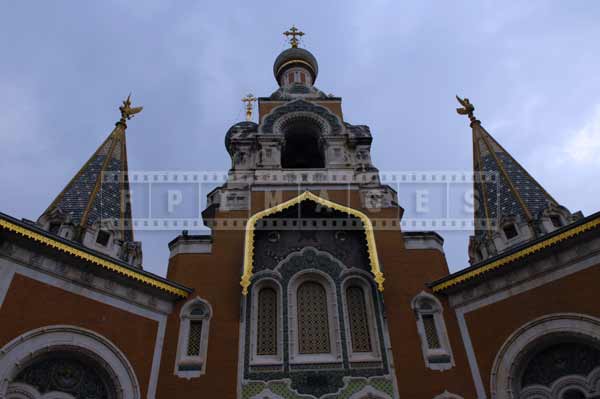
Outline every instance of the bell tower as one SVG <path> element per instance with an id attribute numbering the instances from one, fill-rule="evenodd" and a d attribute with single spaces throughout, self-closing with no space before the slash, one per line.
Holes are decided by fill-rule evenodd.
<path id="1" fill-rule="evenodd" d="M 397 371 L 401 366 L 404 378 L 431 370 L 450 370 L 454 364 L 451 346 L 445 335 L 439 334 L 439 346 L 431 350 L 408 325 L 416 322 L 409 302 L 426 288 L 425 283 L 448 274 L 440 236 L 432 232 L 403 233 L 400 228 L 403 209 L 398 205 L 396 191 L 381 182 L 379 171 L 371 160 L 372 135 L 368 126 L 350 123 L 342 112 L 342 98 L 324 92 L 315 86 L 319 71 L 317 58 L 299 43 L 304 34 L 295 27 L 283 33 L 290 38 L 290 46 L 275 57 L 273 71 L 277 89 L 267 97 L 248 95 L 241 100 L 246 104 L 246 120 L 234 124 L 225 134 L 225 146 L 232 160 L 225 182 L 207 195 L 207 205 L 202 214 L 204 224 L 212 230 L 210 235 L 181 235 L 171 242 L 168 278 L 195 289 L 201 301 L 211 305 L 211 334 L 207 352 L 209 367 L 201 355 L 192 365 L 181 350 L 176 365 L 176 376 L 193 379 L 186 394 L 209 392 L 211 384 L 222 384 L 223 396 L 253 399 L 292 397 L 333 398 L 340 397 L 389 399 L 399 397 Z M 426 367 L 411 368 L 412 363 L 426 360 Z M 254 120 L 252 112 L 255 98 L 258 107 Z M 203 377 L 216 369 L 215 379 Z M 178 342 L 185 342 L 185 326 Z M 407 390 L 405 397 L 418 397 Z M 442 329 L 441 313 L 436 322 Z"/>
<path id="2" fill-rule="evenodd" d="M 270 95 L 257 98 L 257 121 L 252 120 L 253 95 L 244 96 L 247 119 L 232 126 L 225 135 L 225 146 L 231 158 L 231 166 L 225 183 L 208 194 L 208 206 L 203 212 L 203 221 L 212 231 L 211 236 L 180 236 L 170 244 L 172 257 L 168 276 L 198 289 L 215 308 L 215 319 L 223 310 L 225 299 L 239 295 L 242 310 L 239 322 L 238 380 L 241 397 L 276 397 L 268 393 L 311 395 L 317 397 L 334 395 L 341 390 L 366 389 L 386 398 L 395 389 L 392 362 L 387 346 L 388 329 L 384 316 L 382 295 L 386 280 L 375 239 L 377 218 L 395 222 L 395 234 L 399 234 L 399 222 L 402 212 L 396 201 L 396 193 L 381 182 L 370 155 L 372 136 L 368 126 L 352 124 L 344 119 L 341 97 L 326 94 L 315 86 L 319 70 L 317 59 L 310 51 L 300 47 L 299 39 L 305 34 L 294 27 L 284 33 L 290 40 L 290 47 L 274 58 L 273 73 L 278 88 Z M 201 267 L 191 267 L 192 256 L 200 256 L 202 251 Z M 220 266 L 209 274 L 209 256 Z M 231 286 L 230 276 L 235 276 L 235 286 Z M 239 304 L 230 310 L 239 314 Z"/>
<path id="3" fill-rule="evenodd" d="M 367 208 L 383 208 L 396 207 L 395 194 L 390 188 L 380 183 L 378 169 L 373 165 L 370 154 L 372 138 L 369 126 L 351 124 L 344 119 L 341 98 L 321 91 L 314 84 L 317 78 L 319 69 L 315 56 L 307 50 L 299 47 L 297 37 L 304 34 L 294 27 L 283 34 L 291 36 L 291 46 L 276 57 L 273 67 L 273 73 L 279 88 L 269 96 L 258 98 L 258 123 L 248 120 L 236 123 L 226 132 L 225 145 L 231 157 L 231 166 L 227 182 L 210 194 L 208 208 L 203 215 L 206 221 L 211 219 L 217 209 L 226 210 L 250 210 L 251 191 L 283 192 L 292 188 L 297 191 L 316 188 L 323 190 L 346 189 L 350 186 L 360 194 L 362 203 Z"/>

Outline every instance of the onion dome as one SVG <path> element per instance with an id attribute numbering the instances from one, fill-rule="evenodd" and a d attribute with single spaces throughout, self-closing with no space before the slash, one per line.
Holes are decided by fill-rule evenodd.
<path id="1" fill-rule="evenodd" d="M 276 59 L 273 68 L 274 75 L 279 83 L 281 75 L 288 69 L 294 67 L 301 67 L 308 70 L 312 77 L 312 82 L 315 82 L 318 72 L 318 64 L 316 58 L 309 51 L 302 48 L 294 47 L 284 50 Z"/>
<path id="2" fill-rule="evenodd" d="M 225 145 L 228 152 L 232 155 L 232 141 L 234 140 L 247 138 L 258 131 L 258 126 L 255 122 L 249 121 L 243 121 L 237 123 L 230 127 L 226 134 L 225 139 Z"/>

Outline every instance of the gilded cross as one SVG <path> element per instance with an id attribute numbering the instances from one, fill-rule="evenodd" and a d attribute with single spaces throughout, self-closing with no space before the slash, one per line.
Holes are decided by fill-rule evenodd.
<path id="1" fill-rule="evenodd" d="M 242 98 L 242 101 L 246 103 L 246 119 L 247 121 L 251 121 L 252 117 L 253 106 L 254 105 L 252 104 L 258 100 L 252 95 L 254 94 L 249 94 L 245 96 L 247 97 Z"/>
<path id="2" fill-rule="evenodd" d="M 284 32 L 283 34 L 287 37 L 291 36 L 290 43 L 292 48 L 297 48 L 298 46 L 298 42 L 299 42 L 296 36 L 301 37 L 305 34 L 305 33 L 301 31 L 293 25 L 289 30 Z"/>

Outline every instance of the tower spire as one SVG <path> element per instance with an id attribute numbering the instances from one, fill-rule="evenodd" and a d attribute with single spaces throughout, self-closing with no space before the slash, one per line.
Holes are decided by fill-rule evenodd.
<path id="1" fill-rule="evenodd" d="M 456 110 L 459 114 L 468 116 L 472 130 L 474 181 L 474 191 L 476 200 L 475 219 L 475 234 L 471 237 L 469 248 L 471 263 L 475 263 L 504 251 L 513 246 L 536 238 L 575 220 L 580 214 L 572 214 L 555 200 L 528 172 L 516 159 L 493 138 L 474 115 L 475 106 L 467 99 L 457 98 L 462 107 Z"/>
<path id="2" fill-rule="evenodd" d="M 119 108 L 121 115 L 113 130 L 42 214 L 37 222 L 51 232 L 79 242 L 84 245 L 137 265 L 141 260 L 141 245 L 134 241 L 134 235 L 131 223 L 132 216 L 130 198 L 126 144 L 126 121 L 141 111 L 142 107 L 131 107 L 131 96 L 130 94 Z"/>

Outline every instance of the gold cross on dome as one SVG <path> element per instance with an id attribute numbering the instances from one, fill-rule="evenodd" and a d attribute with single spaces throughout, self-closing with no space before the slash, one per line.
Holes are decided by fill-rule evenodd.
<path id="1" fill-rule="evenodd" d="M 242 101 L 246 103 L 246 119 L 247 121 L 251 121 L 252 117 L 253 106 L 254 105 L 252 104 L 258 100 L 252 95 L 254 94 L 249 94 L 245 96 L 247 97 L 242 98 Z"/>
<path id="2" fill-rule="evenodd" d="M 284 32 L 283 34 L 287 37 L 292 36 L 290 40 L 291 47 L 293 48 L 297 48 L 299 42 L 296 36 L 300 37 L 304 35 L 305 33 L 301 31 L 293 25 L 289 30 Z"/>

